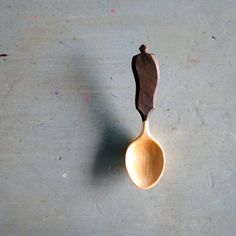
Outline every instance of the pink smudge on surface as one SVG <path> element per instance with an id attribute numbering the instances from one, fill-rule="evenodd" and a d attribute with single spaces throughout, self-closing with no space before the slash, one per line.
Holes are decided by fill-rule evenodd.
<path id="1" fill-rule="evenodd" d="M 84 100 L 88 103 L 90 103 L 92 99 L 92 96 L 89 94 L 87 94 L 84 96 Z"/>
<path id="2" fill-rule="evenodd" d="M 199 64 L 201 61 L 198 59 L 193 58 L 188 61 L 192 64 Z"/>
<path id="3" fill-rule="evenodd" d="M 112 8 L 111 11 L 111 13 L 113 16 L 116 15 L 117 11 L 115 8 Z"/>

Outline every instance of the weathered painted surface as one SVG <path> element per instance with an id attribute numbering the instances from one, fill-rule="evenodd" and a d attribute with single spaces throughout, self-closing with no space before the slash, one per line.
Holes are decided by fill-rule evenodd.
<path id="1" fill-rule="evenodd" d="M 0 236 L 83 235 L 93 236 L 128 235 L 142 236 L 173 235 L 185 236 L 194 235 L 231 236 L 236 235 L 236 51 L 236 4 L 235 0 L 163 1 L 48 1 L 44 0 L 38 1 L 0 1 L 0 182 Z M 124 151 L 130 140 L 137 136 L 141 128 L 141 120 L 134 106 L 134 81 L 130 65 L 132 56 L 136 54 L 141 42 L 149 45 L 151 52 L 157 53 L 161 66 L 161 78 L 156 109 L 150 118 L 152 135 L 159 140 L 166 152 L 166 170 L 158 186 L 148 191 L 141 191 L 132 184 L 124 168 Z"/>

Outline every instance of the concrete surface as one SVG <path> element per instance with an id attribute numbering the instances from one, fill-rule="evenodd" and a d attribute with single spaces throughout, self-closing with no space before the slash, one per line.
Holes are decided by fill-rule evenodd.
<path id="1" fill-rule="evenodd" d="M 235 0 L 161 1 L 86 1 L 67 0 L 15 1 L 0 1 L 0 4 L 0 105 L 0 236 L 7 236 L 68 236 L 139 236 L 175 235 L 236 236 L 236 40 L 236 4 Z M 124 151 L 129 142 L 139 134 L 142 122 L 134 106 L 134 81 L 130 66 L 132 56 L 136 54 L 141 43 L 146 43 L 152 52 L 157 53 L 161 66 L 161 79 L 156 108 L 151 117 L 151 132 L 163 146 L 166 152 L 166 170 L 158 186 L 148 191 L 141 191 L 132 184 L 124 168 Z"/>

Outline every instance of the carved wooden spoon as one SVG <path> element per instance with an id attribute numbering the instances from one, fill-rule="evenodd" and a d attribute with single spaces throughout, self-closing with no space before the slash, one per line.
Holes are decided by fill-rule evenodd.
<path id="1" fill-rule="evenodd" d="M 164 151 L 160 144 L 152 137 L 149 128 L 148 114 L 154 109 L 153 103 L 160 73 L 159 72 L 159 64 L 157 59 L 155 55 L 147 53 L 145 45 L 141 45 L 140 49 L 141 53 L 133 57 L 132 62 L 132 68 L 134 75 L 136 83 L 136 96 L 135 100 L 136 108 L 139 112 L 141 116 L 143 123 L 143 128 L 141 133 L 139 137 L 132 142 L 129 146 L 126 152 L 126 158 L 125 160 L 128 173 L 131 179 L 139 188 L 146 189 L 153 187 L 157 183 L 161 176 L 163 172 L 165 163 Z"/>

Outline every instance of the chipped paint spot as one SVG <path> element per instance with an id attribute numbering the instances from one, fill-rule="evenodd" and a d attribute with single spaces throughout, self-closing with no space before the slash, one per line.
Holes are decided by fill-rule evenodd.
<path id="1" fill-rule="evenodd" d="M 68 174 L 66 173 L 65 172 L 62 176 L 63 178 L 67 178 Z"/>

